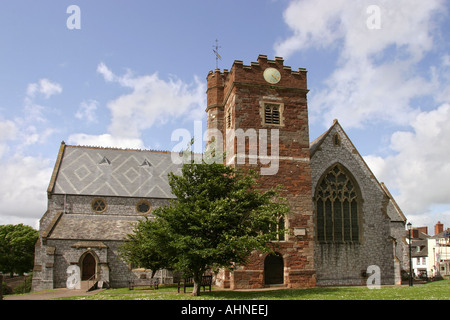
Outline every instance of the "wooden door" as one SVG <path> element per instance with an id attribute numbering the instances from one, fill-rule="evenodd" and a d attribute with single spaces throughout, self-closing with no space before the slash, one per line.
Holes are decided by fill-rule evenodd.
<path id="1" fill-rule="evenodd" d="M 89 279 L 95 274 L 96 270 L 96 263 L 95 259 L 92 254 L 88 253 L 89 254 L 86 254 L 83 260 L 82 267 L 82 280 L 87 280 Z"/>
<path id="2" fill-rule="evenodd" d="M 264 264 L 265 284 L 269 285 L 272 284 L 284 284 L 284 267 L 283 258 L 278 254 L 267 255 Z"/>

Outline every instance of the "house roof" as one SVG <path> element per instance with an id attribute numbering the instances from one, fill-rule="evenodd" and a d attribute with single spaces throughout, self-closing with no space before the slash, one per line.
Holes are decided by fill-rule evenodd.
<path id="1" fill-rule="evenodd" d="M 63 142 L 60 149 L 48 190 L 49 194 L 95 195 L 102 196 L 121 196 L 167 198 L 174 198 L 168 183 L 168 172 L 177 174 L 181 173 L 182 164 L 175 164 L 171 158 L 171 152 L 124 149 L 74 146 L 67 145 Z"/>
<path id="2" fill-rule="evenodd" d="M 436 234 L 433 236 L 430 237 L 434 239 L 445 238 L 449 238 L 450 236 L 450 228 L 447 228 L 447 229 L 440 233 Z"/>

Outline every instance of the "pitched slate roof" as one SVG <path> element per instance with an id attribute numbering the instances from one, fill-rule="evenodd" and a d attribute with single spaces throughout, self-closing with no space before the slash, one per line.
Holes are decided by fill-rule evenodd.
<path id="1" fill-rule="evenodd" d="M 91 241 L 96 240 L 100 240 L 104 241 L 109 240 L 123 240 L 127 234 L 132 234 L 134 225 L 142 217 L 138 216 L 120 216 L 84 214 L 62 214 L 50 232 L 44 236 L 53 239 L 58 239 L 87 240 Z"/>
<path id="2" fill-rule="evenodd" d="M 181 174 L 181 165 L 173 163 L 170 152 L 138 150 L 106 148 L 73 146 L 67 145 L 63 141 L 48 190 L 49 194 L 95 195 L 102 196 L 119 196 L 169 198 L 174 198 L 169 185 L 167 176 L 170 171 L 176 174 Z"/>

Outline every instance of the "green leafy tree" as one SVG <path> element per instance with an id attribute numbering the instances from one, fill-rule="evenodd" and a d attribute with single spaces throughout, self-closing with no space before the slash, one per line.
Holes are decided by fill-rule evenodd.
<path id="1" fill-rule="evenodd" d="M 165 268 L 181 271 L 186 276 L 192 276 L 194 284 L 193 295 L 200 295 L 201 277 L 208 268 L 230 268 L 234 265 L 245 264 L 251 253 L 255 250 L 266 252 L 273 251 L 272 240 L 276 239 L 277 235 L 286 232 L 281 228 L 273 228 L 289 209 L 276 190 L 257 191 L 257 175 L 252 172 L 241 172 L 231 167 L 215 163 L 210 164 L 191 162 L 183 166 L 181 176 L 169 173 L 169 183 L 176 198 L 167 206 L 157 208 L 153 213 L 154 217 L 146 218 L 138 223 L 133 234 L 128 235 L 128 241 L 124 244 L 122 253 L 127 261 L 154 270 Z"/>
<path id="2" fill-rule="evenodd" d="M 286 232 L 281 228 L 274 228 L 282 217 L 288 212 L 288 207 L 275 190 L 257 191 L 257 175 L 250 171 L 245 173 L 228 166 L 215 163 L 210 164 L 191 162 L 183 166 L 181 176 L 169 173 L 169 182 L 172 192 L 177 197 L 169 205 L 157 208 L 153 213 L 153 217 L 147 218 L 138 223 L 133 234 L 128 235 L 128 241 L 124 244 L 122 252 L 125 259 L 132 263 L 155 271 L 165 268 L 181 271 L 184 275 L 193 277 L 194 284 L 193 295 L 200 295 L 201 277 L 208 268 L 228 268 L 232 269 L 234 265 L 245 264 L 252 251 L 257 250 L 265 252 L 273 251 L 272 240 L 276 239 L 277 235 Z"/>
<path id="3" fill-rule="evenodd" d="M 10 273 L 12 277 L 14 273 L 20 274 L 31 271 L 33 269 L 34 261 L 34 247 L 38 237 L 38 231 L 29 226 L 20 224 L 16 225 L 4 225 L 0 226 L 0 270 L 4 273 Z"/>

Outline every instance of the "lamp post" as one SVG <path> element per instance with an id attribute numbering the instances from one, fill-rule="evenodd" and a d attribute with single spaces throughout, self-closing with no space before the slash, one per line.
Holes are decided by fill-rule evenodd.
<path id="1" fill-rule="evenodd" d="M 409 251 L 410 265 L 409 282 L 409 286 L 413 286 L 412 269 L 412 253 L 411 255 L 412 247 L 411 238 L 412 224 L 409 222 L 407 225 L 407 226 L 409 233 Z"/>

